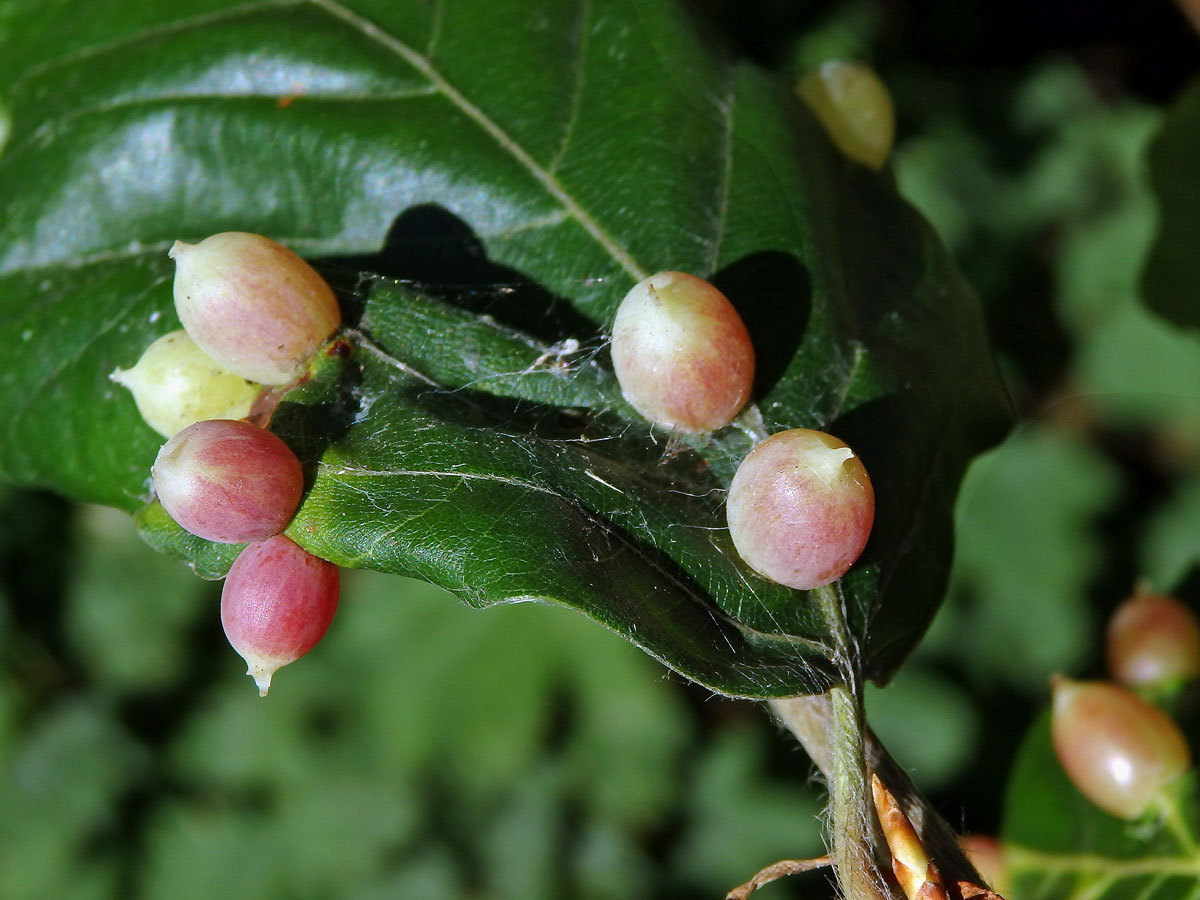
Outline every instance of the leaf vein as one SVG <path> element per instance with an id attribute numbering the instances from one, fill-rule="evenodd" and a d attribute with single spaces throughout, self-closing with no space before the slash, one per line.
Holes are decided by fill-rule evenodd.
<path id="1" fill-rule="evenodd" d="M 588 53 L 588 42 L 589 30 L 587 24 L 590 12 L 590 0 L 578 0 L 574 34 L 575 58 L 572 73 L 571 102 L 559 145 L 547 168 L 550 173 L 556 173 L 566 153 L 578 119 L 583 91 L 584 77 L 584 68 Z"/>
<path id="2" fill-rule="evenodd" d="M 473 481 L 496 483 L 527 490 L 553 497 L 579 511 L 594 526 L 635 551 L 637 546 L 630 537 L 576 499 L 551 487 L 535 482 L 503 475 L 448 469 L 403 469 L 399 468 L 377 469 L 322 461 L 317 464 L 320 471 L 353 489 L 347 479 L 357 478 L 420 477 L 442 478 L 447 477 L 460 479 L 463 484 Z M 798 646 L 823 656 L 827 655 L 827 648 L 820 642 L 794 635 L 775 634 L 765 635 L 728 618 L 713 607 L 709 601 L 655 561 L 641 554 L 641 558 L 696 603 L 700 605 L 719 627 L 731 650 L 735 650 L 727 629 L 733 628 L 748 638 L 753 635 L 773 643 L 781 642 L 794 646 Z M 749 676 L 754 666 L 744 661 L 741 665 Z M 757 664 L 764 668 L 770 668 L 765 664 Z"/>
<path id="3" fill-rule="evenodd" d="M 15 275 L 26 275 L 42 272 L 58 273 L 75 271 L 106 262 L 119 262 L 152 256 L 165 256 L 174 241 L 159 241 L 144 244 L 136 241 L 120 247 L 109 248 L 85 255 L 51 259 L 43 262 L 14 266 L 10 268 L 0 267 L 0 277 Z M 327 240 L 304 237 L 292 237 L 281 235 L 271 235 L 274 239 L 300 254 L 316 256 L 345 252 L 349 249 L 339 240 Z M 201 239 L 206 235 L 190 235 L 195 239 Z"/>
<path id="4" fill-rule="evenodd" d="M 829 420 L 833 420 L 842 414 L 844 405 L 854 381 L 858 374 L 866 357 L 866 349 L 864 345 L 856 342 L 854 346 L 853 355 L 836 400 L 832 405 Z"/>
<path id="5" fill-rule="evenodd" d="M 435 4 L 432 12 L 430 34 L 424 53 L 425 57 L 431 60 L 435 57 L 441 36 L 445 10 L 445 0 L 435 0 Z"/>
<path id="6" fill-rule="evenodd" d="M 494 120 L 456 88 L 429 60 L 407 44 L 384 31 L 376 25 L 334 0 L 308 0 L 335 17 L 360 30 L 363 34 L 391 51 L 430 80 L 446 98 L 527 171 L 585 230 L 628 275 L 639 282 L 648 274 L 623 246 L 598 223 L 579 203 L 553 174 L 537 163 L 526 149 L 517 142 Z"/>
<path id="7" fill-rule="evenodd" d="M 10 96 L 15 97 L 27 82 L 39 77 L 44 73 L 120 49 L 134 46 L 144 41 L 186 32 L 195 28 L 228 21 L 255 14 L 266 9 L 298 6 L 302 0 L 253 0 L 242 5 L 196 15 L 155 26 L 150 26 L 107 42 L 102 42 L 81 48 L 73 52 L 29 66 L 9 87 Z"/>
<path id="8" fill-rule="evenodd" d="M 716 186 L 715 195 L 716 214 L 709 261 L 707 269 L 709 273 L 715 272 L 719 263 L 721 249 L 725 234 L 729 204 L 729 192 L 732 179 L 732 167 L 734 120 L 736 101 L 736 80 L 734 67 L 726 62 L 727 93 L 723 103 L 724 125 L 722 137 L 721 154 L 723 161 L 720 177 Z"/>
<path id="9" fill-rule="evenodd" d="M 61 127 L 86 116 L 175 103 L 217 101 L 227 104 L 236 101 L 277 101 L 288 95 L 279 93 L 260 93 L 252 92 L 238 93 L 181 92 L 156 94 L 151 96 L 129 97 L 79 106 L 46 120 L 9 148 L 9 155 L 15 155 L 27 147 L 53 137 Z M 421 97 L 437 96 L 440 92 L 432 86 L 403 90 L 368 93 L 304 93 L 304 102 L 325 102 L 389 103 Z"/>
<path id="10" fill-rule="evenodd" d="M 1145 856 L 1132 859 L 1120 859 L 1089 853 L 1061 854 L 1043 852 L 1018 844 L 1012 844 L 1006 849 L 1015 868 L 1056 873 L 1099 873 L 1120 878 L 1148 874 L 1168 874 L 1200 877 L 1200 857 L 1181 857 Z"/>
<path id="11" fill-rule="evenodd" d="M 566 211 L 559 211 L 548 215 L 528 220 L 524 222 L 510 225 L 493 231 L 481 230 L 476 232 L 479 237 L 494 239 L 502 239 L 521 232 L 555 227 L 567 221 L 572 221 Z"/>
<path id="12" fill-rule="evenodd" d="M 72 352 L 56 357 L 55 365 L 44 372 L 43 376 L 24 390 L 20 403 L 14 405 L 9 426 L 11 430 L 19 432 L 21 423 L 36 410 L 42 410 L 36 398 L 53 385 L 59 383 L 63 372 L 81 358 L 87 351 L 121 323 L 129 314 L 129 309 L 140 299 L 151 293 L 168 279 L 156 278 L 140 292 L 132 298 L 130 303 L 105 324 L 91 333 L 87 340 L 75 347 Z"/>
<path id="13" fill-rule="evenodd" d="M 1132 900 L 1148 900 L 1168 878 L 1166 875 L 1160 874 L 1149 879 L 1146 885 Z M 1193 886 L 1192 896 L 1194 896 L 1196 891 L 1196 886 Z"/>

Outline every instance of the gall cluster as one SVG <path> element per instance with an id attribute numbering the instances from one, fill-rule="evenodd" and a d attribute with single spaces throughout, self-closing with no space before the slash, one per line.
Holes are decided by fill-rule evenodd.
<path id="1" fill-rule="evenodd" d="M 1168 814 L 1178 799 L 1179 778 L 1192 766 L 1189 746 L 1177 723 L 1160 707 L 1170 703 L 1200 672 L 1200 626 L 1191 610 L 1174 597 L 1140 590 L 1119 606 L 1110 619 L 1106 637 L 1106 657 L 1112 681 L 1075 681 L 1057 675 L 1053 680 L 1051 731 L 1054 748 L 1064 770 L 1079 792 L 1096 806 L 1114 816 L 1131 821 Z"/>
<path id="2" fill-rule="evenodd" d="M 222 593 L 220 618 L 230 643 L 245 660 L 262 696 L 266 696 L 274 672 L 308 652 L 327 631 L 339 603 L 340 577 L 338 566 L 308 553 L 282 534 L 297 510 L 304 494 L 304 473 L 300 461 L 284 441 L 270 431 L 245 421 L 264 386 L 284 386 L 298 379 L 310 359 L 341 324 L 340 310 L 332 290 L 317 272 L 290 250 L 260 235 L 228 231 L 191 245 L 177 241 L 169 253 L 176 263 L 174 294 L 176 311 L 185 328 L 156 340 L 131 370 L 114 372 L 111 378 L 131 390 L 144 420 L 167 438 L 151 469 L 153 488 L 164 509 L 188 532 L 218 543 L 247 544 L 229 570 Z"/>
<path id="3" fill-rule="evenodd" d="M 299 460 L 279 437 L 246 421 L 265 386 L 288 386 L 341 324 L 340 308 L 330 287 L 316 271 L 289 249 L 261 235 L 226 231 L 193 244 L 176 241 L 169 254 L 176 263 L 173 300 L 182 328 L 155 341 L 132 369 L 114 371 L 110 377 L 130 390 L 144 420 L 167 439 L 152 468 L 153 489 L 165 509 L 185 530 L 211 541 L 248 544 L 231 567 L 222 594 L 222 619 L 227 636 L 265 696 L 273 672 L 307 652 L 325 632 L 338 605 L 338 568 L 309 554 L 282 535 L 303 498 L 304 476 Z M 840 440 L 818 431 L 796 429 L 771 436 L 748 454 L 731 483 L 727 518 L 733 543 L 747 564 L 765 577 L 803 591 L 829 583 L 843 575 L 865 547 L 875 510 L 871 483 L 859 458 Z M 636 285 L 622 303 L 613 326 L 612 358 L 617 377 L 628 402 L 650 422 L 689 433 L 709 432 L 729 425 L 749 399 L 756 360 L 749 335 L 735 308 L 715 286 L 683 272 L 661 272 Z M 797 94 L 813 108 L 835 142 L 850 158 L 877 169 L 883 165 L 891 145 L 892 115 L 885 89 L 867 68 L 851 64 L 829 64 L 798 87 Z"/>
<path id="4" fill-rule="evenodd" d="M 729 487 L 726 518 L 733 543 L 745 563 L 764 577 L 799 590 L 809 590 L 838 580 L 863 551 L 872 528 L 875 504 L 872 484 L 860 459 L 844 442 L 824 432 L 799 428 L 776 433 L 753 448 L 740 465 Z M 637 284 L 620 303 L 613 325 L 611 352 L 615 372 L 625 398 L 640 414 L 654 424 L 689 433 L 709 432 L 730 425 L 750 398 L 756 358 L 748 331 L 732 303 L 714 285 L 689 274 L 667 271 L 652 276 Z"/>
<path id="5" fill-rule="evenodd" d="M 214 235 L 193 246 L 177 241 L 170 254 L 175 261 L 174 303 L 184 329 L 156 341 L 132 370 L 114 372 L 113 378 L 130 389 L 146 421 L 168 437 L 151 468 L 154 490 L 165 511 L 185 530 L 213 542 L 248 544 L 228 573 L 222 596 L 222 620 L 227 636 L 265 696 L 274 671 L 309 651 L 326 631 L 338 604 L 338 567 L 305 552 L 283 535 L 303 497 L 306 482 L 300 461 L 279 436 L 245 420 L 264 386 L 287 386 L 302 374 L 308 361 L 340 326 L 340 311 L 332 291 L 319 274 L 292 252 L 263 236 L 233 232 Z M 748 454 L 732 481 L 727 501 L 729 530 L 737 551 L 752 569 L 774 581 L 803 591 L 840 579 L 863 551 L 872 525 L 875 498 L 865 468 L 852 450 L 833 436 L 806 428 L 771 435 Z M 748 331 L 731 302 L 713 284 L 681 272 L 662 272 L 636 285 L 621 303 L 613 327 L 612 357 L 618 381 L 631 406 L 653 423 L 684 432 L 709 432 L 729 425 L 749 400 L 756 360 Z"/>

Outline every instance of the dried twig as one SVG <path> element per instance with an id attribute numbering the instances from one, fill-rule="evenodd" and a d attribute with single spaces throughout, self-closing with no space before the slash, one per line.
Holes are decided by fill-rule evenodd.
<path id="1" fill-rule="evenodd" d="M 725 900 L 743 900 L 759 888 L 780 878 L 813 870 L 831 865 L 831 858 L 828 855 L 808 860 L 781 860 L 764 868 L 757 873 L 747 882 L 729 891 L 726 896 Z"/>

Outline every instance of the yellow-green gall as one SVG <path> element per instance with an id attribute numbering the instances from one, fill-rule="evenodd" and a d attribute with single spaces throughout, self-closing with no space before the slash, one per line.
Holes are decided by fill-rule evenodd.
<path id="1" fill-rule="evenodd" d="M 181 329 L 163 336 L 150 345 L 132 369 L 117 369 L 109 376 L 113 381 L 129 389 L 143 418 L 151 428 L 167 438 L 196 422 L 211 419 L 239 419 L 247 417 L 262 387 L 223 368 L 210 357 Z"/>
<path id="2" fill-rule="evenodd" d="M 875 170 L 882 169 L 891 151 L 895 134 L 895 112 L 888 90 L 874 70 L 862 63 L 833 60 L 825 63 L 796 84 L 796 93 L 812 110 L 826 130 L 834 144 L 849 158 Z"/>

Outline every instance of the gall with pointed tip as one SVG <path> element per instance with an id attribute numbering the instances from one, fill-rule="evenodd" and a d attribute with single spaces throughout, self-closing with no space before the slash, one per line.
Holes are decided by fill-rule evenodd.
<path id="1" fill-rule="evenodd" d="M 736 471 L 727 496 L 727 520 L 732 540 L 743 561 L 764 577 L 799 590 L 808 590 L 831 583 L 842 576 L 858 558 L 866 544 L 873 524 L 875 504 L 872 484 L 861 461 L 845 443 L 824 432 L 807 429 L 793 429 L 773 435 L 753 448 Z"/>
<path id="2" fill-rule="evenodd" d="M 795 92 L 812 110 L 834 143 L 845 156 L 869 168 L 880 170 L 885 165 L 894 143 L 895 127 L 894 106 L 886 86 L 870 66 L 858 62 L 830 60 L 802 79 L 796 86 Z"/>
<path id="3" fill-rule="evenodd" d="M 626 399 L 640 414 L 653 423 L 692 433 L 711 431 L 728 425 L 745 405 L 753 383 L 755 359 L 750 337 L 741 318 L 726 296 L 707 281 L 685 273 L 667 271 L 649 277 L 630 290 L 619 307 L 613 325 L 611 353 L 616 376 Z"/>
<path id="4" fill-rule="evenodd" d="M 340 310 L 331 288 L 307 262 L 285 247 L 261 235 L 239 232 L 216 233 L 193 246 L 177 240 L 169 254 L 176 262 L 174 293 L 176 310 L 186 331 L 202 350 L 223 367 L 251 381 L 271 385 L 285 384 L 297 377 L 304 365 L 341 324 Z"/>
<path id="5" fill-rule="evenodd" d="M 247 673 L 254 679 L 261 697 L 267 695 L 274 673 L 310 651 L 325 634 L 337 610 L 340 590 L 340 570 L 336 565 L 306 552 L 283 534 L 246 546 L 229 571 L 222 593 L 221 616 L 223 628 L 230 643 L 248 665 Z"/>
<path id="6" fill-rule="evenodd" d="M 288 446 L 275 434 L 245 422 L 230 420 L 207 420 L 190 425 L 163 445 L 151 470 L 154 489 L 164 509 L 186 531 L 218 543 L 241 543 L 266 538 L 281 532 L 293 517 L 302 497 L 304 487 L 302 465 Z"/>
<path id="7" fill-rule="evenodd" d="M 135 366 L 127 370 L 117 369 L 110 376 L 111 380 L 130 390 L 140 413 L 148 425 L 168 439 L 195 422 L 211 419 L 240 419 L 248 416 L 262 386 L 224 369 L 202 351 L 183 329 L 161 336 L 145 350 Z"/>

